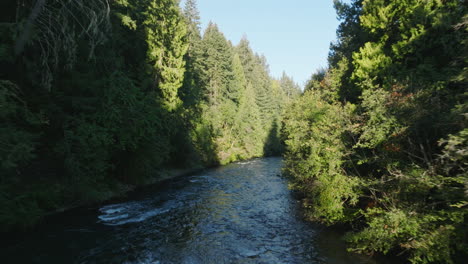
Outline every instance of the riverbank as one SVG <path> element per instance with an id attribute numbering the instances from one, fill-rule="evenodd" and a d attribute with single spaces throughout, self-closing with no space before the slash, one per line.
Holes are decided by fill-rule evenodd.
<path id="1" fill-rule="evenodd" d="M 166 181 L 140 189 L 126 198 L 97 207 L 86 207 L 68 211 L 54 216 L 35 230 L 12 240 L 6 240 L 0 251 L 0 259 L 6 263 L 154 263 L 277 263 L 393 264 L 398 262 L 379 261 L 347 252 L 339 236 L 330 234 L 325 226 L 309 223 L 302 218 L 300 205 L 292 195 L 286 178 L 281 176 L 282 160 L 278 158 L 266 158 L 239 162 Z"/>
<path id="2" fill-rule="evenodd" d="M 52 180 L 44 181 L 38 180 L 26 188 L 21 189 L 17 186 L 2 186 L 10 192 L 19 194 L 7 196 L 6 190 L 0 190 L 0 204 L 2 208 L 0 212 L 0 233 L 9 233 L 26 232 L 32 229 L 37 225 L 45 221 L 48 217 L 82 207 L 95 207 L 112 201 L 125 199 L 130 194 L 136 192 L 141 188 L 157 184 L 171 179 L 195 173 L 208 167 L 199 165 L 186 168 L 163 168 L 135 183 L 126 183 L 115 181 L 110 182 L 106 184 L 86 185 L 82 185 L 72 184 L 68 181 L 61 180 L 51 181 Z"/>
<path id="3" fill-rule="evenodd" d="M 113 200 L 123 199 L 130 194 L 139 190 L 137 189 L 143 188 L 163 182 L 172 179 L 196 173 L 204 169 L 209 168 L 202 166 L 194 166 L 196 167 L 184 168 L 164 168 L 160 170 L 152 177 L 148 177 L 143 181 L 139 183 L 135 184 L 121 184 L 118 189 L 115 190 L 107 196 L 102 199 L 93 202 L 93 201 L 84 202 L 76 205 L 72 205 L 68 207 L 61 208 L 49 214 L 54 214 L 62 212 L 83 206 L 89 206 L 91 205 L 96 206 L 100 204 L 107 203 Z"/>
<path id="4" fill-rule="evenodd" d="M 104 180 L 84 181 L 70 177 L 62 177 L 59 172 L 51 171 L 47 173 L 37 171 L 30 175 L 27 182 L 18 182 L 0 185 L 0 207 L 4 210 L 0 210 L 0 234 L 13 234 L 27 232 L 35 229 L 37 225 L 45 224 L 51 216 L 79 208 L 92 207 L 97 207 L 103 204 L 123 200 L 141 190 L 168 180 L 196 173 L 203 170 L 228 164 L 206 165 L 199 162 L 180 168 L 175 167 L 153 168 L 143 174 L 136 174 L 128 172 L 116 172 L 115 177 L 109 177 Z M 234 160 L 228 163 L 240 162 L 246 160 Z M 258 158 L 253 156 L 250 160 Z"/>

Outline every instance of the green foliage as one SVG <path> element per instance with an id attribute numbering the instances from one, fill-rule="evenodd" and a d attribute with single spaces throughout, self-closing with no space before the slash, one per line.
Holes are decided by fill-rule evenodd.
<path id="1" fill-rule="evenodd" d="M 202 44 L 202 83 L 205 88 L 204 96 L 206 99 L 209 105 L 219 105 L 226 94 L 227 95 L 229 91 L 229 87 L 233 79 L 232 60 L 232 53 L 230 45 L 227 41 L 224 36 L 219 30 L 216 24 L 209 24 L 204 34 Z"/>
<path id="2" fill-rule="evenodd" d="M 449 173 L 449 172 L 467 173 L 468 161 L 468 128 L 465 128 L 458 133 L 454 135 L 449 135 L 448 139 L 440 141 L 440 145 L 444 145 L 440 159 L 445 171 Z"/>
<path id="3" fill-rule="evenodd" d="M 191 67 L 187 73 L 187 78 L 181 93 L 188 115 L 192 117 L 191 124 L 191 138 L 203 161 L 209 164 L 224 164 L 238 160 L 267 155 L 278 155 L 282 150 L 282 143 L 279 136 L 281 118 L 284 102 L 292 99 L 300 93 L 298 87 L 290 78 L 284 75 L 285 81 L 281 84 L 269 76 L 265 59 L 253 53 L 245 37 L 236 48 L 229 43 L 216 25 L 212 23 L 208 26 L 201 40 L 197 37 L 197 12 L 194 11 L 192 2 L 187 2 L 186 15 L 189 26 L 192 30 L 187 61 Z M 290 99 L 286 96 L 286 89 L 290 89 Z"/>
<path id="4" fill-rule="evenodd" d="M 284 71 L 281 78 L 279 81 L 280 88 L 283 93 L 284 91 L 284 96 L 288 98 L 290 100 L 292 100 L 298 97 L 301 93 L 300 87 L 295 83 L 293 79 L 288 76 L 287 76 L 285 72 Z"/>
<path id="5" fill-rule="evenodd" d="M 346 175 L 342 167 L 347 155 L 343 140 L 349 125 L 347 120 L 353 108 L 350 104 L 344 108 L 337 104 L 330 104 L 322 99 L 322 94 L 318 91 L 308 91 L 299 99 L 291 105 L 285 115 L 284 126 L 285 141 L 287 148 L 285 155 L 285 172 L 292 177 L 295 187 L 302 191 L 307 198 L 304 203 L 310 214 L 311 218 L 320 220 L 327 223 L 334 223 L 345 218 L 344 210 L 347 204 L 356 204 L 359 191 L 357 178 Z"/>
<path id="6" fill-rule="evenodd" d="M 30 227 L 36 223 L 44 214 L 44 210 L 40 209 L 38 204 L 36 198 L 33 193 L 29 193 L 25 195 L 18 196 L 12 197 L 8 194 L 12 191 L 4 188 L 0 193 L 0 204 L 3 209 L 0 213 L 0 220 L 2 224 L 0 231 L 6 232 L 7 231 L 12 231 L 8 228 L 14 227 L 22 229 L 26 229 Z M 50 197 L 50 193 L 46 195 Z M 5 187 L 5 185 L 1 186 Z"/>
<path id="7" fill-rule="evenodd" d="M 354 53 L 358 51 L 368 40 L 368 33 L 360 26 L 360 15 L 362 12 L 362 0 L 356 1 L 352 1 L 349 5 L 338 0 L 333 0 L 338 17 L 341 21 L 337 31 L 338 38 L 336 43 L 331 43 L 328 59 L 331 71 L 336 70 L 341 72 L 338 74 L 334 74 L 333 77 L 337 82 L 339 99 L 343 102 L 357 103 L 358 102 L 361 89 L 353 82 L 351 77 L 354 71 L 354 67 L 352 58 Z"/>
<path id="8" fill-rule="evenodd" d="M 21 100 L 18 87 L 12 82 L 4 80 L 0 80 L 0 119 L 2 124 L 0 128 L 0 173 L 4 174 L 7 171 L 14 169 L 26 164 L 36 156 L 34 152 L 37 144 L 37 136 L 31 131 L 24 129 L 29 125 L 38 125 L 40 122 L 39 118 L 30 112 L 25 102 Z"/>
<path id="9" fill-rule="evenodd" d="M 186 20 L 188 28 L 188 36 L 191 40 L 189 44 L 193 43 L 194 38 L 195 39 L 200 38 L 200 15 L 195 0 L 186 0 L 188 1 L 185 1 L 184 11 L 183 9 L 184 16 Z"/>
<path id="10" fill-rule="evenodd" d="M 195 121 L 193 127 L 191 131 L 191 138 L 196 150 L 200 154 L 203 164 L 211 165 L 215 165 L 219 164 L 217 153 L 218 153 L 217 147 L 214 143 L 214 135 L 211 120 L 203 114 L 199 119 Z M 207 113 L 206 106 L 202 106 L 202 112 Z"/>
<path id="11" fill-rule="evenodd" d="M 264 150 L 263 151 L 264 144 L 264 129 L 261 125 L 260 120 L 260 111 L 255 100 L 255 90 L 249 82 L 246 87 L 244 96 L 240 99 L 239 109 L 237 113 L 236 122 L 238 125 L 235 132 L 233 132 L 243 136 L 240 139 L 243 155 L 246 158 L 263 156 Z"/>
<path id="12" fill-rule="evenodd" d="M 390 93 L 382 89 L 375 89 L 373 90 L 365 90 L 362 96 L 363 100 L 361 105 L 366 113 L 365 119 L 366 123 L 361 127 L 362 131 L 360 135 L 358 144 L 355 146 L 360 147 L 374 148 L 385 141 L 393 134 L 400 133 L 402 129 L 395 117 L 386 106 L 390 99 Z"/>
<path id="13" fill-rule="evenodd" d="M 382 45 L 368 42 L 358 51 L 360 52 L 354 53 L 353 58 L 355 69 L 353 77 L 359 80 L 365 80 L 364 85 L 371 83 L 376 79 L 377 73 L 385 72 L 385 71 L 389 66 L 392 63 L 390 58 L 384 54 Z M 368 88 L 366 87 L 362 87 L 363 89 Z"/>
<path id="14" fill-rule="evenodd" d="M 202 38 L 200 32 L 200 19 L 195 0 L 188 0 L 183 11 L 178 8 L 179 0 L 125 0 L 27 1 L 21 4 L 9 0 L 0 12 L 0 120 L 0 206 L 5 209 L 0 214 L 0 223 L 4 229 L 29 227 L 50 211 L 69 206 L 107 199 L 116 193 L 153 180 L 162 167 L 201 166 L 217 165 L 264 155 L 276 155 L 283 150 L 279 134 L 284 103 L 299 93 L 297 86 L 287 75 L 282 85 L 270 77 L 265 58 L 253 53 L 245 38 L 242 49 L 232 46 L 215 24 L 210 24 Z"/>
<path id="15" fill-rule="evenodd" d="M 231 82 L 228 87 L 228 92 L 227 90 L 225 98 L 229 99 L 238 105 L 240 102 L 240 98 L 244 96 L 247 81 L 246 80 L 244 73 L 243 67 L 239 58 L 238 54 L 233 54 L 232 64 L 233 78 Z"/>
<path id="16" fill-rule="evenodd" d="M 456 248 L 454 241 L 456 226 L 463 222 L 463 216 L 460 212 L 456 213 L 441 212 L 434 214 L 419 214 L 414 211 L 409 211 L 402 209 L 395 209 L 385 210 L 378 208 L 368 210 L 364 214 L 368 222 L 368 227 L 357 233 L 351 233 L 346 237 L 348 241 L 357 246 L 351 250 L 363 253 L 376 252 L 382 252 L 385 254 L 394 248 L 395 244 L 399 244 L 401 248 L 411 251 L 409 258 L 411 263 L 454 263 L 451 257 Z"/>
<path id="17" fill-rule="evenodd" d="M 17 7 L 15 23 L 1 24 L 0 29 L 1 33 L 18 32 L 19 38 L 13 39 L 14 34 L 2 34 L 0 41 L 0 61 L 7 71 L 1 73 L 0 91 L 1 145 L 0 183 L 2 208 L 10 208 L 0 215 L 0 221 L 6 228 L 31 225 L 46 213 L 60 207 L 108 198 L 124 184 L 139 184 L 158 169 L 169 164 L 176 157 L 177 149 L 188 141 L 188 131 L 184 134 L 179 132 L 187 129 L 183 121 L 178 89 L 182 85 L 185 69 L 184 55 L 187 49 L 187 29 L 176 2 L 171 0 L 158 1 L 154 0 L 140 1 L 130 0 L 109 2 L 95 0 L 91 1 L 46 1 L 40 6 L 29 2 Z M 18 50 L 13 60 L 2 52 Z M 56 192 L 43 186 L 55 186 Z"/>
<path id="18" fill-rule="evenodd" d="M 170 112 L 175 109 L 180 105 L 180 100 L 177 95 L 183 81 L 185 62 L 183 58 L 188 48 L 185 38 L 186 38 L 187 28 L 180 15 L 178 7 L 175 4 L 174 0 L 159 0 L 157 1 L 152 0 L 148 1 L 144 1 L 146 5 L 143 13 L 145 17 L 143 24 L 145 28 L 147 47 L 148 45 L 147 57 L 151 65 L 153 65 L 156 76 L 156 83 L 162 95 L 163 103 Z"/>
<path id="19" fill-rule="evenodd" d="M 183 102 L 186 109 L 190 109 L 192 115 L 200 109 L 197 109 L 203 98 L 202 72 L 203 63 L 202 65 L 202 50 L 200 28 L 200 17 L 194 0 L 189 0 L 185 2 L 184 15 L 187 25 L 188 50 L 185 56 L 186 68 L 183 85 L 179 91 L 180 98 Z"/>
<path id="20" fill-rule="evenodd" d="M 351 250 L 367 254 L 382 253 L 403 255 L 412 263 L 462 263 L 468 255 L 466 237 L 467 192 L 466 69 L 466 6 L 457 1 L 429 1 L 405 0 L 391 1 L 357 0 L 348 5 L 335 0 L 338 15 L 342 22 L 338 30 L 338 42 L 332 45 L 329 57 L 330 67 L 326 72 L 314 75 L 306 87 L 308 92 L 289 107 L 283 128 L 286 138 L 286 170 L 292 177 L 295 187 L 304 194 L 307 212 L 315 219 L 328 223 L 351 222 L 353 229 L 347 236 Z M 352 112 L 344 111 L 347 100 L 357 104 Z M 326 106 L 335 110 L 328 112 Z"/>

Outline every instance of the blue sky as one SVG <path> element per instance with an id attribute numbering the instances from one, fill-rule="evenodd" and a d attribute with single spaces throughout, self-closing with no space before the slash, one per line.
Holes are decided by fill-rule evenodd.
<path id="1" fill-rule="evenodd" d="M 327 57 L 330 42 L 336 40 L 336 29 L 339 23 L 336 18 L 336 14 L 331 0 L 203 0 L 197 1 L 202 23 L 202 33 L 209 21 L 215 22 L 228 39 L 236 45 L 245 33 L 254 51 L 265 55 L 270 66 L 271 75 L 279 78 L 284 70 L 288 75 L 293 77 L 296 82 L 302 86 L 318 68 L 327 66 Z"/>

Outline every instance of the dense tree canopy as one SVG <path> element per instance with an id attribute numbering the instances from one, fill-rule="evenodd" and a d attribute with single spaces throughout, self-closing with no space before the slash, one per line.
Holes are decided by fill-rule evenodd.
<path id="1" fill-rule="evenodd" d="M 87 202 L 105 199 L 134 185 L 151 180 L 161 168 L 188 166 L 210 166 L 270 154 L 279 154 L 282 148 L 279 136 L 282 106 L 286 101 L 284 94 L 269 74 L 265 59 L 253 53 L 245 39 L 235 48 L 213 22 L 201 36 L 200 19 L 195 0 L 187 0 L 183 9 L 176 0 L 83 0 L 69 1 L 49 0 L 25 1 L 5 0 L 0 5 L 0 119 L 0 204 L 3 209 L 0 213 L 1 228 L 29 226 L 46 213 L 57 209 Z"/>
<path id="2" fill-rule="evenodd" d="M 265 57 L 253 51 L 245 36 L 234 46 L 214 22 L 201 32 L 200 17 L 195 0 L 187 0 L 183 9 L 176 0 L 45 0 L 27 1 L 3 0 L 0 7 L 0 205 L 0 226 L 4 229 L 29 227 L 50 212 L 88 202 L 103 200 L 138 185 L 152 181 L 163 168 L 213 166 L 250 158 L 285 153 L 285 172 L 291 179 L 291 186 L 300 192 L 307 218 L 329 224 L 344 224 L 351 230 L 345 235 L 351 250 L 362 253 L 398 254 L 413 263 L 462 263 L 467 257 L 468 156 L 467 99 L 467 6 L 464 0 L 354 0 L 349 3 L 335 0 L 334 4 L 341 23 L 337 31 L 337 41 L 331 44 L 328 56 L 329 66 L 314 73 L 302 93 L 295 81 L 284 73 L 279 79 L 271 78 Z"/>
<path id="3" fill-rule="evenodd" d="M 356 0 L 348 4 L 335 0 L 338 16 L 342 22 L 337 32 L 338 41 L 332 44 L 329 56 L 329 69 L 316 73 L 306 86 L 307 92 L 289 108 L 285 117 L 284 128 L 287 148 L 286 155 L 286 169 L 296 187 L 305 194 L 304 204 L 310 218 L 331 224 L 347 223 L 353 227 L 347 238 L 353 251 L 365 253 L 397 253 L 407 257 L 413 263 L 462 263 L 466 258 L 468 176 L 467 171 L 467 104 L 466 3 L 462 1 L 430 1 L 404 0 L 398 1 Z"/>

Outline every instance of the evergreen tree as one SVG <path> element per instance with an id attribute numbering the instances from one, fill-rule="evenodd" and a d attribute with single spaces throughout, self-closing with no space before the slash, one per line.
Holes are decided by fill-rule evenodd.
<path id="1" fill-rule="evenodd" d="M 240 60 L 239 56 L 236 52 L 233 56 L 232 65 L 233 74 L 233 78 L 228 88 L 226 95 L 226 97 L 236 103 L 236 105 L 239 105 L 240 101 L 240 97 L 241 99 L 245 95 L 245 91 L 247 83 L 247 81 L 245 77 L 244 70 Z"/>
<path id="2" fill-rule="evenodd" d="M 25 227 L 32 224 L 46 212 L 81 201 L 94 201 L 108 198 L 123 184 L 136 184 L 143 181 L 145 176 L 166 165 L 174 152 L 172 141 L 180 119 L 174 111 L 178 105 L 177 91 L 181 84 L 184 70 L 183 56 L 187 46 L 185 38 L 185 25 L 175 1 L 112 1 L 109 6 L 106 1 L 92 0 L 88 1 L 41 1 L 40 6 L 29 2 L 16 6 L 15 15 L 7 26 L 0 25 L 0 65 L 11 64 L 10 70 L 0 73 L 0 99 L 7 107 L 0 111 L 8 126 L 0 131 L 2 138 L 1 144 L 11 146 L 11 151 L 6 153 L 2 150 L 1 175 L 11 175 L 0 180 L 1 197 L 0 204 L 9 213 L 0 215 L 2 227 L 8 228 L 12 225 Z M 20 42 L 15 44 L 12 32 L 19 32 L 22 36 Z M 25 23 L 30 25 L 31 31 L 22 31 Z M 11 56 L 4 57 L 4 50 L 10 51 Z M 15 45 L 18 52 L 14 53 Z"/>
<path id="3" fill-rule="evenodd" d="M 307 92 L 288 109 L 283 128 L 286 140 L 286 169 L 292 177 L 297 189 L 304 191 L 304 203 L 310 218 L 331 224 L 349 222 L 354 228 L 346 237 L 353 250 L 362 253 L 375 253 L 401 252 L 413 263 L 462 263 L 466 256 L 466 162 L 466 120 L 463 116 L 466 111 L 466 60 L 466 38 L 462 37 L 466 29 L 466 6 L 457 1 L 427 1 L 407 0 L 389 1 L 357 0 L 348 5 L 335 1 L 338 14 L 343 21 L 338 31 L 338 43 L 332 45 L 329 59 L 330 67 L 326 72 L 315 75 L 307 86 Z M 345 104 L 350 101 L 357 105 Z"/>
<path id="4" fill-rule="evenodd" d="M 186 0 L 183 12 L 185 18 L 187 23 L 189 39 L 192 40 L 192 38 L 196 39 L 201 37 L 200 34 L 200 15 L 197 7 L 196 0 Z"/>
<path id="5" fill-rule="evenodd" d="M 241 145 L 244 151 L 244 157 L 258 157 L 263 155 L 264 139 L 264 129 L 261 124 L 260 111 L 255 101 L 255 92 L 250 82 L 246 87 L 245 92 L 243 97 L 241 97 L 238 114 L 238 120 L 236 129 L 237 129 L 241 139 Z"/>
<path id="6" fill-rule="evenodd" d="M 183 58 L 187 50 L 187 43 L 185 39 L 187 32 L 186 26 L 183 22 L 178 9 L 174 0 L 147 0 L 144 13 L 145 17 L 144 24 L 148 48 L 148 55 L 149 63 L 153 65 L 155 72 L 155 86 L 159 88 L 162 96 L 163 103 L 168 110 L 173 110 L 180 104 L 180 100 L 178 96 L 178 90 L 182 85 L 185 68 L 185 62 Z"/>
<path id="7" fill-rule="evenodd" d="M 199 11 L 198 11 L 195 0 L 186 0 L 184 10 L 184 15 L 187 25 L 187 29 L 188 49 L 186 55 L 185 54 L 186 67 L 183 85 L 180 91 L 180 96 L 186 107 L 195 107 L 200 103 L 203 98 L 201 78 L 202 70 L 201 60 L 202 56 L 201 44 L 200 23 Z"/>
<path id="8" fill-rule="evenodd" d="M 228 92 L 228 87 L 233 78 L 232 71 L 232 53 L 230 45 L 227 41 L 224 36 L 219 30 L 216 24 L 210 23 L 205 31 L 202 42 L 202 72 L 203 70 L 202 84 L 205 90 L 205 97 L 209 105 L 215 105 L 221 103 L 222 96 Z"/>
<path id="9" fill-rule="evenodd" d="M 293 79 L 288 76 L 287 76 L 285 72 L 283 72 L 280 81 L 280 86 L 283 91 L 288 99 L 291 100 L 297 97 L 301 92 L 300 87 L 295 83 Z"/>
<path id="10" fill-rule="evenodd" d="M 272 91 L 272 81 L 269 75 L 269 70 L 264 56 L 259 56 L 257 53 L 254 58 L 254 66 L 253 77 L 254 79 L 252 83 L 256 93 L 255 99 L 260 111 L 262 123 L 266 126 L 271 122 L 271 114 L 274 107 L 273 103 L 271 99 Z"/>
<path id="11" fill-rule="evenodd" d="M 252 83 L 255 81 L 254 70 L 255 61 L 254 54 L 251 48 L 250 49 L 250 44 L 246 36 L 244 35 L 237 46 L 236 47 L 236 53 L 238 54 L 244 69 L 244 71 L 247 81 Z"/>
<path id="12" fill-rule="evenodd" d="M 234 48 L 214 23 L 210 23 L 202 38 L 200 32 L 200 19 L 195 0 L 186 0 L 183 12 L 178 6 L 179 0 L 128 0 L 24 1 L 4 0 L 0 12 L 0 116 L 2 124 L 0 131 L 0 207 L 5 209 L 0 214 L 1 229 L 30 226 L 46 213 L 75 204 L 100 201 L 151 180 L 162 167 L 203 166 L 223 164 L 237 160 L 279 153 L 282 149 L 278 134 L 287 95 L 279 82 L 271 78 L 265 57 L 253 53 L 246 37 Z"/>
<path id="13" fill-rule="evenodd" d="M 342 69 L 342 73 L 339 77 L 335 75 L 335 78 L 339 78 L 339 86 L 338 93 L 341 101 L 356 103 L 359 99 L 361 91 L 351 80 L 351 76 L 353 72 L 354 66 L 352 62 L 352 55 L 360 49 L 369 38 L 368 33 L 360 26 L 360 16 L 362 12 L 362 0 L 356 1 L 352 1 L 349 5 L 338 0 L 334 0 L 334 6 L 336 10 L 338 19 L 342 21 L 337 30 L 337 42 L 330 45 L 330 49 L 328 59 L 331 68 L 338 68 Z"/>

